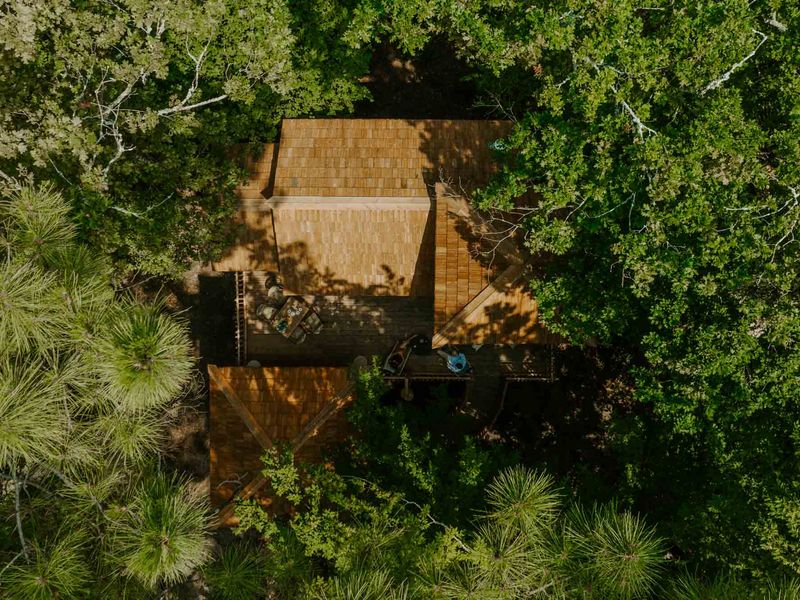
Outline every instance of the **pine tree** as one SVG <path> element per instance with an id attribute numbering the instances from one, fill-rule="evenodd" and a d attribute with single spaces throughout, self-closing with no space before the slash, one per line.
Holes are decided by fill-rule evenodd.
<path id="1" fill-rule="evenodd" d="M 166 314 L 161 305 L 145 305 L 115 293 L 106 261 L 77 243 L 67 204 L 49 187 L 26 186 L 10 194 L 0 207 L 0 345 L 0 498 L 14 528 L 10 533 L 15 545 L 0 554 L 11 564 L 0 573 L 0 598 L 72 598 L 95 593 L 99 597 L 147 597 L 155 589 L 179 583 L 206 560 L 208 553 L 206 501 L 188 493 L 187 484 L 157 471 L 152 464 L 164 438 L 165 410 L 187 382 L 193 367 L 186 324 Z"/>

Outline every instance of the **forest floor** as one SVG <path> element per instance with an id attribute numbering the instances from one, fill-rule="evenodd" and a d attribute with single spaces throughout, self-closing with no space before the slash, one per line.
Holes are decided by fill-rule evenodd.
<path id="1" fill-rule="evenodd" d="M 454 56 L 444 41 L 433 39 L 419 55 L 412 60 L 405 57 L 389 44 L 382 44 L 373 57 L 369 76 L 362 79 L 372 96 L 372 100 L 362 102 L 355 106 L 354 116 L 365 118 L 400 118 L 455 119 L 486 118 L 490 116 L 485 108 L 478 105 L 477 92 L 474 85 L 467 79 L 469 72 L 467 66 Z"/>

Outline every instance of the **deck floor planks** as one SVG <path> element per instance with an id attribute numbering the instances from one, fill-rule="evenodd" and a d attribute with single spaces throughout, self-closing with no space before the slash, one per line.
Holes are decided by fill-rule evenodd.
<path id="1" fill-rule="evenodd" d="M 356 356 L 383 355 L 389 351 L 394 342 L 414 333 L 424 333 L 430 337 L 433 330 L 433 298 L 429 296 L 328 296 L 316 295 L 304 296 L 319 311 L 324 327 L 320 334 L 308 338 L 305 343 L 298 345 L 291 343 L 279 334 L 268 332 L 264 323 L 255 316 L 257 305 L 266 302 L 265 273 L 248 273 L 246 289 L 247 319 L 247 357 L 272 365 L 293 365 L 310 364 L 349 365 Z"/>

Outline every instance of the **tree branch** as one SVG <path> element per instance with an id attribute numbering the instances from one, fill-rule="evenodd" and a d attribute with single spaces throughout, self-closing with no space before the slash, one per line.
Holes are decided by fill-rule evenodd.
<path id="1" fill-rule="evenodd" d="M 765 19 L 765 23 L 777 29 L 782 32 L 785 32 L 789 29 L 786 25 L 778 20 L 776 12 L 773 12 L 771 17 L 769 19 Z"/>
<path id="2" fill-rule="evenodd" d="M 21 499 L 20 495 L 21 487 L 21 483 L 16 474 L 16 466 L 12 465 L 11 475 L 14 483 L 15 503 L 15 510 L 16 526 L 21 546 L 22 553 L 27 560 L 29 557 L 26 540 L 24 535 L 21 516 Z"/>
<path id="3" fill-rule="evenodd" d="M 644 141 L 644 132 L 656 136 L 657 132 L 651 128 L 645 125 L 628 103 L 624 100 L 618 100 L 618 102 L 626 113 L 628 114 L 636 127 L 640 139 Z M 584 58 L 595 70 L 598 74 L 600 71 L 600 67 L 607 68 L 618 74 L 627 74 L 613 67 L 596 63 L 588 58 Z M 610 84 L 611 89 L 615 94 L 619 94 L 618 89 L 614 84 Z"/>
<path id="4" fill-rule="evenodd" d="M 644 139 L 644 132 L 655 135 L 657 132 L 644 124 L 638 116 L 627 103 L 625 100 L 619 100 L 620 104 L 623 108 L 629 115 L 637 128 L 637 132 L 640 138 L 640 139 Z"/>
<path id="5" fill-rule="evenodd" d="M 17 190 L 21 187 L 18 181 L 13 177 L 7 174 L 0 169 L 0 177 L 10 185 L 13 189 Z"/>
<path id="6" fill-rule="evenodd" d="M 752 31 L 761 38 L 756 48 L 741 60 L 730 67 L 731 68 L 718 78 L 708 84 L 700 93 L 702 95 L 706 94 L 707 92 L 717 88 L 729 80 L 733 73 L 740 68 L 749 60 L 753 57 L 761 46 L 769 37 L 764 34 L 754 29 Z"/>
<path id="7" fill-rule="evenodd" d="M 157 116 L 167 116 L 175 113 L 187 111 L 202 107 L 214 103 L 221 101 L 228 98 L 228 94 L 224 94 L 187 106 L 180 104 L 173 107 L 162 109 L 157 112 Z"/>

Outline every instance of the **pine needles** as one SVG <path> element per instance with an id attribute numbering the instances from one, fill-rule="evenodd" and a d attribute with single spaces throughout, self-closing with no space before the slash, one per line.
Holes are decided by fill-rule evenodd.
<path id="1" fill-rule="evenodd" d="M 113 525 L 112 532 L 116 554 L 123 570 L 149 588 L 154 590 L 161 583 L 172 584 L 182 581 L 206 561 L 209 555 L 209 541 L 207 535 L 207 501 L 190 492 L 185 482 L 157 473 L 145 479 L 136 490 L 131 501 Z"/>
<path id="2" fill-rule="evenodd" d="M 78 534 L 59 531 L 52 542 L 44 546 L 33 543 L 30 561 L 12 564 L 0 579 L 0 588 L 4 597 L 31 600 L 51 600 L 59 598 L 79 598 L 91 578 L 84 554 L 85 542 Z"/>
<path id="3" fill-rule="evenodd" d="M 6 358 L 0 361 L 0 465 L 4 469 L 21 462 L 34 463 L 50 460 L 59 454 L 63 442 L 67 416 L 64 407 L 65 398 L 56 392 L 57 387 L 53 385 L 52 373 L 48 373 L 40 362 L 34 360 L 26 362 Z"/>
<path id="4" fill-rule="evenodd" d="M 0 205 L 0 229 L 5 254 L 0 260 L 0 469 L 11 474 L 15 500 L 11 516 L 16 525 L 20 557 L 3 572 L 1 596 L 19 598 L 142 597 L 142 585 L 148 589 L 145 596 L 186 579 L 208 557 L 207 508 L 205 501 L 189 493 L 186 483 L 153 470 L 151 461 L 163 442 L 167 404 L 177 398 L 194 367 L 186 325 L 165 314 L 161 305 L 150 306 L 115 296 L 107 263 L 77 243 L 66 203 L 52 188 L 26 187 Z"/>
<path id="5" fill-rule="evenodd" d="M 117 312 L 101 342 L 96 370 L 106 385 L 106 396 L 116 401 L 122 410 L 132 412 L 157 406 L 176 396 L 189 378 L 194 361 L 191 357 L 185 327 L 174 319 L 161 314 L 156 307 L 148 307 L 129 304 Z"/>
<path id="6" fill-rule="evenodd" d="M 236 543 L 228 546 L 222 550 L 215 561 L 203 569 L 204 578 L 211 590 L 211 597 L 215 600 L 253 600 L 262 598 L 266 595 L 265 576 L 265 561 L 260 549 L 240 543 Z"/>
<path id="7" fill-rule="evenodd" d="M 0 354 L 25 353 L 55 347 L 64 337 L 65 320 L 63 314 L 64 306 L 56 287 L 56 279 L 52 274 L 44 272 L 36 264 L 15 260 L 0 261 Z"/>

